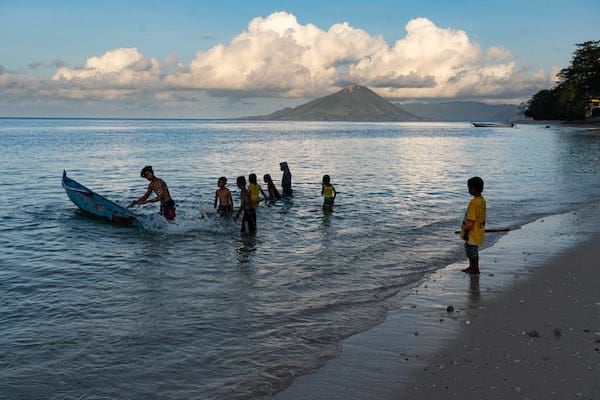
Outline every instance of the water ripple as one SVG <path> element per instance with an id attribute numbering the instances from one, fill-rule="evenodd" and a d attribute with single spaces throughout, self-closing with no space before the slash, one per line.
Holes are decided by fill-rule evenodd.
<path id="1" fill-rule="evenodd" d="M 489 225 L 515 227 L 543 215 L 567 209 L 600 197 L 597 169 L 600 140 L 573 130 L 548 130 L 526 125 L 516 133 L 499 130 L 475 130 L 466 124 L 288 123 L 213 121 L 3 120 L 0 130 L 3 145 L 0 167 L 14 179 L 0 184 L 0 294 L 0 323 L 4 329 L 0 344 L 0 393 L 9 393 L 12 399 L 48 398 L 175 399 L 248 399 L 280 390 L 294 377 L 317 367 L 336 354 L 340 340 L 381 322 L 390 308 L 402 306 L 402 297 L 427 274 L 463 256 L 460 241 L 454 236 L 467 203 L 466 179 L 475 174 L 485 177 Z M 122 205 L 142 195 L 148 183 L 138 177 L 140 167 L 152 163 L 157 175 L 166 180 L 177 205 L 177 221 L 170 223 L 159 217 L 156 203 L 134 209 L 141 216 L 132 227 L 117 226 L 77 210 L 59 185 L 62 171 Z M 295 197 L 257 207 L 258 236 L 240 237 L 240 223 L 217 217 L 212 206 L 218 176 L 227 176 L 237 205 L 239 193 L 232 183 L 238 175 L 270 173 L 279 184 L 279 161 L 289 162 L 294 180 Z M 338 192 L 334 213 L 322 213 L 321 175 L 329 173 Z"/>

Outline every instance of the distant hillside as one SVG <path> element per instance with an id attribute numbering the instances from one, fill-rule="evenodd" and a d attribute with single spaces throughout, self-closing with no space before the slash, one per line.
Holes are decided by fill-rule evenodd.
<path id="1" fill-rule="evenodd" d="M 410 103 L 399 105 L 408 112 L 423 118 L 432 119 L 442 121 L 485 121 L 510 122 L 525 119 L 521 107 L 509 104 L 493 105 L 477 102 L 445 102 L 441 103 Z"/>
<path id="2" fill-rule="evenodd" d="M 294 108 L 286 108 L 267 115 L 241 118 L 253 120 L 291 120 L 314 121 L 417 121 L 422 119 L 408 112 L 384 99 L 371 90 L 363 86 L 351 85 L 334 94 L 314 100 Z"/>

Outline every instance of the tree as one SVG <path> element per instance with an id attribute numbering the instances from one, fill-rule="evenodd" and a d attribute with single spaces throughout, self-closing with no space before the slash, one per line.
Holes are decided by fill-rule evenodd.
<path id="1" fill-rule="evenodd" d="M 542 90 L 534 95 L 529 102 L 525 111 L 525 116 L 540 120 L 566 119 L 565 115 L 564 115 L 559 108 L 560 101 L 556 98 L 556 94 L 554 90 Z"/>
<path id="2" fill-rule="evenodd" d="M 528 103 L 525 115 L 537 119 L 561 119 L 574 120 L 583 119 L 590 98 L 600 96 L 600 41 L 589 41 L 575 45 L 579 48 L 575 52 L 569 67 L 562 69 L 558 75 L 559 82 L 556 88 L 549 90 L 543 90 L 534 95 Z"/>

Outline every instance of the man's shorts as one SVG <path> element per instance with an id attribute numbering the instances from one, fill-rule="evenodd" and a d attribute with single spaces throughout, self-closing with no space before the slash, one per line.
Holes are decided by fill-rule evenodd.
<path id="1" fill-rule="evenodd" d="M 175 210 L 175 203 L 172 199 L 164 203 L 161 203 L 161 207 L 160 213 L 168 220 L 174 220 L 176 215 Z"/>

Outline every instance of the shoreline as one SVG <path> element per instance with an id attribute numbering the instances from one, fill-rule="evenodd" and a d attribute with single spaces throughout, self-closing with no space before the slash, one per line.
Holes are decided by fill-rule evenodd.
<path id="1" fill-rule="evenodd" d="M 438 352 L 427 357 L 427 366 L 414 374 L 402 394 L 412 399 L 428 399 L 437 397 L 447 399 L 573 399 L 600 399 L 600 297 L 598 293 L 600 272 L 590 272 L 591 262 L 600 259 L 600 233 L 592 238 L 548 262 L 528 279 L 512 287 L 498 298 L 491 301 L 482 302 L 482 309 L 472 320 L 472 326 L 465 329 Z"/>
<path id="2" fill-rule="evenodd" d="M 600 205 L 588 204 L 575 211 L 547 216 L 497 238 L 491 246 L 481 250 L 481 276 L 473 277 L 460 272 L 466 262 L 457 262 L 433 273 L 404 298 L 400 309 L 392 310 L 380 325 L 344 340 L 336 357 L 314 372 L 298 377 L 283 391 L 265 398 L 281 400 L 332 399 L 390 399 L 399 398 L 426 399 L 434 397 L 463 399 L 516 398 L 600 398 L 600 295 L 596 293 L 600 285 L 600 270 L 592 268 L 600 257 Z"/>

